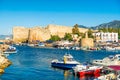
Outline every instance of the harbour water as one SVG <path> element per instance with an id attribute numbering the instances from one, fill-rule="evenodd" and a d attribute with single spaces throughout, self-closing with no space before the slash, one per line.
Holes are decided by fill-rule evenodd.
<path id="1" fill-rule="evenodd" d="M 114 55 L 120 53 L 119 51 L 114 51 L 116 52 L 110 51 L 90 51 L 74 50 L 64 50 L 60 49 L 46 48 L 36 48 L 25 46 L 16 46 L 16 47 L 18 50 L 19 51 L 15 54 L 11 54 L 7 57 L 12 61 L 12 65 L 5 69 L 5 73 L 0 76 L 0 80 L 80 80 L 79 78 L 74 76 L 71 71 L 66 71 L 54 68 L 51 67 L 51 64 L 50 64 L 53 59 L 61 59 L 65 53 L 69 53 L 72 54 L 75 59 L 76 60 L 82 63 L 88 61 L 88 62 L 93 60 L 94 59 L 101 59 L 108 56 L 109 55 Z M 92 78 L 88 80 L 93 80 Z"/>

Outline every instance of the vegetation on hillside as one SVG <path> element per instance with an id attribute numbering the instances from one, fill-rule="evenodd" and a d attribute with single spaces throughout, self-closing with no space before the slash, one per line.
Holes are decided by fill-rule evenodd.
<path id="1" fill-rule="evenodd" d="M 78 34 L 76 35 L 80 36 L 79 27 L 78 29 L 78 24 L 75 24 L 73 28 L 72 29 L 72 33 L 74 34 Z"/>
<path id="2" fill-rule="evenodd" d="M 87 32 L 88 34 L 89 39 L 90 38 L 94 38 L 93 34 L 92 36 L 93 31 L 90 29 L 89 28 Z"/>
<path id="3" fill-rule="evenodd" d="M 51 35 L 51 38 L 48 40 L 57 41 L 61 40 L 59 36 L 57 35 Z"/>
<path id="4" fill-rule="evenodd" d="M 69 33 L 65 33 L 65 35 L 63 39 L 65 40 L 72 41 L 73 39 L 71 34 Z"/>
<path id="5" fill-rule="evenodd" d="M 76 24 L 73 26 L 72 33 L 73 34 L 77 34 L 79 36 L 84 37 L 84 33 L 81 33 L 79 30 L 79 26 L 80 25 Z"/>

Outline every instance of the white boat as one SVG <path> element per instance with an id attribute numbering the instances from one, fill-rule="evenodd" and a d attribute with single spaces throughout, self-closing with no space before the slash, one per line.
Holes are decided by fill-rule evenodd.
<path id="1" fill-rule="evenodd" d="M 113 73 L 108 73 L 110 74 L 100 76 L 96 79 L 93 80 L 120 80 L 120 78 L 119 77 L 115 77 L 117 76 Z"/>
<path id="2" fill-rule="evenodd" d="M 106 50 L 111 51 L 116 50 L 116 48 L 112 47 L 108 47 L 107 45 Z"/>
<path id="3" fill-rule="evenodd" d="M 70 49 L 75 50 L 80 50 L 80 47 L 74 46 Z"/>
<path id="4" fill-rule="evenodd" d="M 6 52 L 2 52 L 5 54 L 17 53 L 17 51 L 4 51 Z"/>
<path id="5" fill-rule="evenodd" d="M 34 44 L 27 44 L 28 46 L 33 47 L 36 45 Z"/>
<path id="6" fill-rule="evenodd" d="M 9 46 L 7 50 L 2 53 L 8 54 L 11 53 L 17 53 L 16 47 L 10 46 Z"/>
<path id="7" fill-rule="evenodd" d="M 70 49 L 70 47 L 68 46 L 66 46 L 65 49 Z"/>
<path id="8" fill-rule="evenodd" d="M 94 64 L 107 66 L 112 65 L 120 65 L 120 54 L 115 54 L 117 55 L 112 56 L 114 55 L 111 55 L 107 57 L 103 58 L 105 59 L 99 60 L 93 60 L 92 63 Z"/>
<path id="9" fill-rule="evenodd" d="M 102 75 L 98 77 L 97 80 L 120 80 L 120 73 L 119 75 L 120 69 L 120 65 L 116 65 L 112 66 L 108 66 L 103 68 L 101 74 Z M 95 78 L 94 80 L 96 80 Z"/>
<path id="10" fill-rule="evenodd" d="M 52 60 L 51 65 L 53 67 L 55 67 L 63 69 L 71 69 L 77 65 L 80 64 L 80 63 L 74 60 L 72 55 L 68 54 L 65 54 L 63 58 L 64 58 L 64 59 L 60 61 L 56 59 L 54 60 Z"/>
<path id="11" fill-rule="evenodd" d="M 35 44 L 34 47 L 45 47 L 45 44 L 41 42 L 42 43 Z"/>
<path id="12" fill-rule="evenodd" d="M 45 47 L 45 44 L 43 43 L 39 43 L 39 45 L 37 46 L 41 47 Z"/>

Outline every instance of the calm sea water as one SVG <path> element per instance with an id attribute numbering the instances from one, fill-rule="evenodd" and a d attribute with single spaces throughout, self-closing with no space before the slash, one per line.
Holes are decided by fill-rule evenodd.
<path id="1" fill-rule="evenodd" d="M 71 71 L 66 71 L 54 68 L 51 67 L 51 64 L 50 64 L 53 59 L 61 59 L 65 53 L 69 53 L 73 55 L 74 58 L 78 61 L 82 63 L 86 61 L 90 61 L 94 59 L 101 59 L 109 55 L 119 54 L 119 51 L 114 52 L 106 51 L 89 51 L 73 50 L 63 50 L 57 49 L 41 48 L 34 48 L 26 46 L 17 46 L 15 47 L 19 50 L 18 53 L 9 55 L 8 57 L 13 63 L 12 65 L 5 69 L 5 73 L 0 76 L 0 80 L 80 80 L 79 78 L 74 76 Z M 92 79 L 87 79 L 90 80 L 94 80 Z"/>

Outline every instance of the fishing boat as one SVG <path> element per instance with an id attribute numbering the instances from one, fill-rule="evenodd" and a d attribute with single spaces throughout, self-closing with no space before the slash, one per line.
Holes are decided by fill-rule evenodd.
<path id="1" fill-rule="evenodd" d="M 75 60 L 74 60 L 73 56 L 69 54 L 65 54 L 62 61 L 57 60 L 59 59 L 52 60 L 51 65 L 53 67 L 64 69 L 71 69 L 77 65 L 80 64 L 80 63 Z"/>
<path id="2" fill-rule="evenodd" d="M 10 46 L 9 46 L 7 50 L 2 53 L 8 54 L 11 53 L 17 53 L 16 47 Z"/>
<path id="3" fill-rule="evenodd" d="M 94 64 L 107 66 L 112 65 L 120 65 L 120 54 L 115 54 L 117 55 L 111 55 L 102 59 L 103 60 L 93 60 L 92 63 Z"/>
<path id="4" fill-rule="evenodd" d="M 87 75 L 90 76 L 99 77 L 100 75 L 101 69 L 102 71 L 103 66 L 99 66 L 91 65 L 82 65 L 84 64 L 80 65 L 82 64 L 78 65 L 75 67 L 73 69 L 75 76 L 77 74 L 78 77 L 82 77 Z"/>

